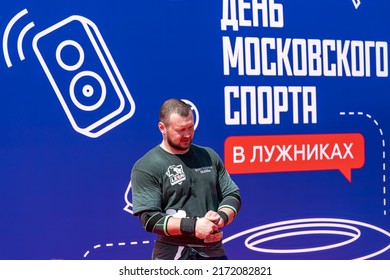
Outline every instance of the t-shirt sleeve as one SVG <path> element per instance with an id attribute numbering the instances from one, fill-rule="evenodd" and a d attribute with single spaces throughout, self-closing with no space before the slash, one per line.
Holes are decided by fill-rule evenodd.
<path id="1" fill-rule="evenodd" d="M 161 212 L 161 196 L 162 198 L 161 188 L 158 180 L 156 177 L 145 171 L 140 169 L 138 165 L 135 165 L 131 173 L 132 198 L 133 208 L 133 214 L 136 215 L 144 211 L 157 211 Z"/>

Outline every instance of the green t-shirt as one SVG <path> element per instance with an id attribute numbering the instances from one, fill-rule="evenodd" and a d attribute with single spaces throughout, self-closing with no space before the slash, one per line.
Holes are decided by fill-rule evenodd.
<path id="1" fill-rule="evenodd" d="M 167 152 L 158 145 L 152 149 L 136 162 L 133 168 L 131 176 L 133 207 L 133 211 L 135 215 L 143 211 L 157 211 L 181 217 L 202 217 L 210 210 L 216 211 L 220 203 L 224 197 L 233 192 L 238 190 L 237 186 L 232 180 L 225 169 L 222 161 L 215 151 L 207 147 L 203 147 L 192 144 L 189 150 L 186 154 L 180 155 L 172 154 Z"/>

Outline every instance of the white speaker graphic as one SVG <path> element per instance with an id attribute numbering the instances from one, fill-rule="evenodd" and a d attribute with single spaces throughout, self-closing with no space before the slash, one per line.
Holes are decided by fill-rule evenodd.
<path id="1" fill-rule="evenodd" d="M 73 128 L 79 133 L 92 138 L 97 138 L 132 117 L 135 111 L 135 103 L 125 82 L 100 32 L 98 28 L 91 20 L 79 15 L 73 15 L 51 26 L 35 35 L 32 44 L 33 49 Z M 8 67 L 12 66 L 8 50 L 8 36 L 15 23 L 29 12 L 25 9 L 19 13 L 9 22 L 3 36 L 3 52 Z M 22 48 L 22 42 L 25 35 L 35 24 L 31 22 L 23 29 L 18 38 L 18 51 L 20 60 L 24 60 L 24 54 Z"/>

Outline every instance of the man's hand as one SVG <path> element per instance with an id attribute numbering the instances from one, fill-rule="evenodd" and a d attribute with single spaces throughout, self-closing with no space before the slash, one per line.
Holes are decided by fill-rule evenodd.
<path id="1" fill-rule="evenodd" d="M 218 228 L 218 229 L 223 227 L 224 225 L 224 220 L 222 218 L 217 212 L 211 210 L 209 211 L 208 211 L 204 217 L 215 224 Z"/>
<path id="2" fill-rule="evenodd" d="M 195 227 L 195 236 L 200 239 L 205 239 L 211 234 L 218 230 L 218 226 L 213 222 L 207 218 L 206 217 L 202 217 L 197 219 Z"/>

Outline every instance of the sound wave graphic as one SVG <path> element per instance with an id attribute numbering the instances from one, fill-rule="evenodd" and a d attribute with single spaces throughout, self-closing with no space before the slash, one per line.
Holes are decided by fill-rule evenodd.
<path id="1" fill-rule="evenodd" d="M 3 47 L 3 53 L 7 66 L 10 68 L 12 65 L 8 49 L 8 41 L 10 33 L 13 27 L 16 23 L 18 21 L 24 16 L 29 13 L 28 12 L 26 8 L 13 17 L 7 25 L 3 35 L 3 39 L 2 43 Z M 25 26 L 20 33 L 17 40 L 17 49 L 20 60 L 23 61 L 25 58 L 22 47 L 23 41 L 24 38 L 27 32 L 35 26 L 36 25 L 32 22 L 31 22 Z"/>

